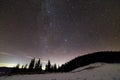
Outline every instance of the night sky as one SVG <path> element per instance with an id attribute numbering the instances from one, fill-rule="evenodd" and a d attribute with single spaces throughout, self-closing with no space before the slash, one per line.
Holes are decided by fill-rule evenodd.
<path id="1" fill-rule="evenodd" d="M 78 56 L 98 51 L 119 51 L 120 49 L 120 0 L 0 0 L 0 66 L 12 66 L 18 64 L 16 63 L 25 64 L 29 62 L 31 58 L 35 57 L 36 58 L 41 58 L 42 63 L 44 63 L 44 64 L 50 59 L 52 63 L 62 64 L 77 56 Z"/>

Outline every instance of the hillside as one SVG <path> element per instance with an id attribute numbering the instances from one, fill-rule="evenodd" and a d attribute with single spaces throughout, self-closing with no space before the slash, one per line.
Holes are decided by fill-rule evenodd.
<path id="1" fill-rule="evenodd" d="M 80 67 L 81 67 L 94 63 L 98 62 L 109 63 L 120 63 L 120 52 L 116 52 L 109 51 L 105 52 L 97 52 L 85 55 L 77 57 L 74 59 L 73 59 L 70 61 L 66 63 L 61 66 L 60 71 L 64 72 L 68 72 Z"/>
<path id="2" fill-rule="evenodd" d="M 29 75 L 18 75 L 8 76 L 0 77 L 0 80 L 120 80 L 120 72 L 119 74 L 120 70 L 120 64 L 107 64 L 101 63 L 103 64 L 99 63 L 95 63 L 97 64 L 91 64 L 77 69 L 71 72 L 65 73 L 59 73 L 45 74 Z M 86 67 L 88 68 L 92 66 L 93 67 L 95 67 L 95 68 L 90 69 L 86 69 Z M 82 71 L 79 70 L 83 69 L 82 70 Z M 98 67 L 95 66 L 100 66 Z"/>

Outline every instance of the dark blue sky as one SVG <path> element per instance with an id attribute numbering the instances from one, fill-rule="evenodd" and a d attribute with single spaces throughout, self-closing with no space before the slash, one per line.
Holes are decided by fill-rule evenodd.
<path id="1" fill-rule="evenodd" d="M 113 50 L 116 51 L 120 50 L 120 1 L 118 0 L 1 0 L 0 5 L 0 64 L 15 64 L 19 63 L 23 64 L 28 62 L 31 58 L 32 57 L 41 58 L 41 60 L 45 63 L 47 62 L 46 61 L 50 59 L 53 63 L 56 63 L 61 64 L 77 56 L 82 55 L 93 52 L 100 51 L 109 51 Z"/>

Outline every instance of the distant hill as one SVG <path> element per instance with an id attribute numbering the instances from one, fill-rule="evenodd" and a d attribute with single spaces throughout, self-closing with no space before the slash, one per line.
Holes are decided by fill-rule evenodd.
<path id="1" fill-rule="evenodd" d="M 11 72 L 13 68 L 5 67 L 0 67 L 0 76 L 3 75 L 11 73 Z"/>
<path id="2" fill-rule="evenodd" d="M 120 52 L 116 51 L 112 52 L 114 51 L 105 51 L 101 52 L 97 52 L 85 55 L 77 57 L 74 59 L 73 59 L 70 61 L 66 63 L 61 66 L 60 71 L 64 72 L 68 72 L 80 67 L 88 65 L 94 63 L 98 62 L 111 63 L 120 63 Z"/>

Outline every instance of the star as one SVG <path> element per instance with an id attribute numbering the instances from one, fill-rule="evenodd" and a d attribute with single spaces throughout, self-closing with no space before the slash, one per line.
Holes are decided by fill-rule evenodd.
<path id="1" fill-rule="evenodd" d="M 64 42 L 68 42 L 68 39 L 64 39 Z"/>

